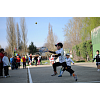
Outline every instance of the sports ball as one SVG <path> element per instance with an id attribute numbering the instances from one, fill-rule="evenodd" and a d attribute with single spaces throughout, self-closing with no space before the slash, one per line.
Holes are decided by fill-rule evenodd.
<path id="1" fill-rule="evenodd" d="M 34 23 L 37 24 L 37 23 L 38 22 Z"/>

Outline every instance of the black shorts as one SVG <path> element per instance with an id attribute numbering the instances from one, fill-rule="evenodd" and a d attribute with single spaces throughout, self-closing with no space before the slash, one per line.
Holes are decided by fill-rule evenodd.
<path id="1" fill-rule="evenodd" d="M 71 66 L 68 67 L 66 63 L 66 62 L 61 63 L 57 62 L 53 64 L 53 68 L 56 73 L 56 67 L 60 66 L 64 67 L 63 70 L 64 72 L 65 70 L 72 74 L 73 73 L 75 72 L 69 67 Z"/>
<path id="2" fill-rule="evenodd" d="M 96 62 L 97 67 L 99 64 L 100 66 L 100 62 Z"/>

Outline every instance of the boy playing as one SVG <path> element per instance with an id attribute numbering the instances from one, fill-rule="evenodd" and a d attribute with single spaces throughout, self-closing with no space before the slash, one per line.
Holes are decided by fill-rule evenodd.
<path id="1" fill-rule="evenodd" d="M 0 77 L 3 77 L 3 64 L 2 59 L 4 56 L 4 49 L 2 47 L 0 50 Z"/>
<path id="2" fill-rule="evenodd" d="M 96 63 L 98 70 L 96 71 L 100 71 L 100 68 L 98 67 L 100 64 L 100 57 L 99 50 L 96 51 L 97 55 L 96 54 L 93 60 L 93 63 L 96 58 Z"/>
<path id="3" fill-rule="evenodd" d="M 57 47 L 57 51 L 56 52 L 50 51 L 48 52 L 53 53 L 58 55 L 53 55 L 53 57 L 59 57 L 59 62 L 56 62 L 53 64 L 54 74 L 50 76 L 54 76 L 57 75 L 56 67 L 58 66 L 62 66 L 63 68 L 63 70 L 62 70 L 60 75 L 57 77 L 61 77 L 63 73 L 65 70 L 72 74 L 75 79 L 76 82 L 77 80 L 77 75 L 75 75 L 73 70 L 71 68 L 67 67 L 67 66 L 64 56 L 63 44 L 61 43 L 57 43 L 55 46 Z"/>
<path id="4" fill-rule="evenodd" d="M 66 63 L 68 68 L 71 68 L 71 61 L 74 65 L 74 63 L 70 57 L 69 59 L 70 55 L 68 54 L 66 54 L 66 58 L 64 59 L 66 59 Z M 71 72 L 70 75 L 71 76 L 72 76 Z"/>

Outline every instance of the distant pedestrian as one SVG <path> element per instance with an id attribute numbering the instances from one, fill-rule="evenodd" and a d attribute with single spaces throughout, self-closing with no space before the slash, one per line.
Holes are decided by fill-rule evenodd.
<path id="1" fill-rule="evenodd" d="M 14 59 L 15 65 L 15 69 L 18 69 L 17 61 L 17 57 L 15 55 Z"/>
<path id="2" fill-rule="evenodd" d="M 30 54 L 30 59 L 32 62 L 32 54 Z"/>
<path id="3" fill-rule="evenodd" d="M 96 58 L 96 62 L 97 68 L 98 70 L 96 71 L 100 71 L 100 57 L 99 50 L 96 51 L 97 55 L 96 54 L 94 58 L 93 59 L 93 63 Z"/>
<path id="4" fill-rule="evenodd" d="M 29 65 L 31 66 L 32 61 L 30 59 L 30 55 L 29 57 Z"/>
<path id="5" fill-rule="evenodd" d="M 13 57 L 10 58 L 11 69 L 13 70 L 14 69 L 13 64 Z"/>
<path id="6" fill-rule="evenodd" d="M 38 65 L 40 65 L 40 60 L 39 55 L 37 59 L 38 59 Z"/>
<path id="7" fill-rule="evenodd" d="M 14 58 L 13 56 L 12 62 L 12 66 L 13 66 L 12 70 L 15 69 L 15 65 Z"/>
<path id="8" fill-rule="evenodd" d="M 26 54 L 26 62 L 28 66 L 28 56 Z"/>
<path id="9" fill-rule="evenodd" d="M 37 66 L 38 58 L 38 56 L 36 54 L 34 59 L 35 61 L 35 66 Z"/>
<path id="10" fill-rule="evenodd" d="M 13 58 L 12 62 L 14 69 L 18 69 L 17 64 L 17 60 L 16 56 L 14 57 Z"/>
<path id="11" fill-rule="evenodd" d="M 54 63 L 54 59 L 56 58 L 52 56 L 55 54 L 52 54 L 51 56 L 51 60 L 52 66 Z"/>
<path id="12" fill-rule="evenodd" d="M 34 55 L 32 58 L 32 62 L 34 65 Z"/>
<path id="13" fill-rule="evenodd" d="M 4 56 L 4 49 L 2 47 L 0 50 L 0 77 L 3 77 L 3 64 L 2 59 Z"/>
<path id="14" fill-rule="evenodd" d="M 23 59 L 21 57 L 21 65 L 23 65 Z"/>
<path id="15" fill-rule="evenodd" d="M 5 52 L 4 55 L 3 60 L 2 58 L 4 70 L 5 78 L 8 76 L 9 78 L 9 68 L 10 64 L 9 60 L 7 56 L 7 52 Z"/>
<path id="16" fill-rule="evenodd" d="M 17 63 L 19 69 L 20 67 L 20 59 L 18 55 L 17 57 Z"/>
<path id="17" fill-rule="evenodd" d="M 26 60 L 24 55 L 22 59 L 23 61 L 23 68 L 24 70 L 24 65 L 26 69 Z"/>
<path id="18" fill-rule="evenodd" d="M 39 56 L 40 60 L 40 64 L 42 65 L 42 60 L 41 62 L 42 58 L 43 57 Z"/>

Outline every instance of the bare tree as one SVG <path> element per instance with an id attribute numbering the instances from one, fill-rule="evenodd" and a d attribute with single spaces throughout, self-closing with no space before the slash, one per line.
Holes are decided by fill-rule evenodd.
<path id="1" fill-rule="evenodd" d="M 65 33 L 65 44 L 67 44 L 67 48 L 73 49 L 72 48 L 73 46 L 78 44 L 83 41 L 81 39 L 82 35 L 79 33 L 81 33 L 82 25 L 83 25 L 82 22 L 84 18 L 80 17 L 75 17 L 73 18 L 69 21 L 68 25 L 65 25 L 64 31 Z"/>
<path id="2" fill-rule="evenodd" d="M 13 57 L 13 53 L 16 46 L 16 40 L 15 27 L 15 22 L 13 17 L 8 17 L 7 20 L 7 25 L 6 23 L 7 27 L 7 35 L 8 45 L 10 48 L 10 50 Z"/>
<path id="3" fill-rule="evenodd" d="M 56 36 L 53 32 L 52 26 L 51 26 L 49 22 L 49 28 L 48 26 L 49 30 L 48 28 L 48 34 L 47 39 L 45 45 L 49 48 L 47 49 L 54 50 L 55 50 L 55 45 L 58 41 L 58 39 L 57 34 Z"/>
<path id="4" fill-rule="evenodd" d="M 8 45 L 7 47 L 6 45 L 5 52 L 7 52 L 8 59 L 9 58 L 14 55 L 11 54 L 11 49 Z"/>
<path id="5" fill-rule="evenodd" d="M 21 26 L 22 36 L 23 48 L 22 46 L 24 54 L 25 55 L 27 51 L 27 30 L 26 25 L 25 18 L 21 18 Z"/>
<path id="6" fill-rule="evenodd" d="M 50 50 L 55 51 L 56 49 L 55 45 L 58 41 L 58 39 L 57 35 L 53 33 L 53 30 L 51 25 L 50 24 L 49 22 L 48 31 L 48 35 L 46 41 L 44 45 L 46 47 Z M 47 60 L 48 58 L 50 55 L 51 54 L 47 52 L 45 53 L 47 57 Z"/>
<path id="7" fill-rule="evenodd" d="M 21 34 L 20 36 L 19 26 L 17 22 L 16 26 L 17 30 L 16 31 L 16 35 L 17 39 L 16 37 L 17 41 L 16 39 L 17 43 L 17 48 L 19 51 L 21 44 Z"/>

